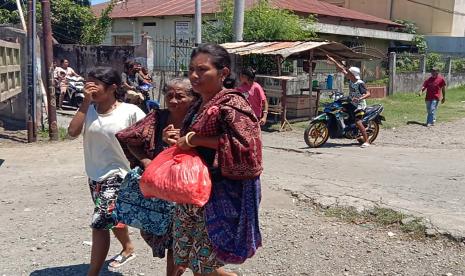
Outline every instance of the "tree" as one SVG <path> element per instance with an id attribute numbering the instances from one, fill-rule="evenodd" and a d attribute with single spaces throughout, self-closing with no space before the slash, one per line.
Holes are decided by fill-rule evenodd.
<path id="1" fill-rule="evenodd" d="M 108 31 L 111 26 L 112 20 L 110 16 L 113 9 L 116 4 L 116 0 L 112 0 L 107 6 L 101 13 L 100 17 L 96 21 L 96 23 L 89 25 L 85 27 L 83 36 L 82 37 L 82 42 L 85 44 L 100 44 L 103 42 Z"/>
<path id="2" fill-rule="evenodd" d="M 399 24 L 403 26 L 401 27 L 397 27 L 393 29 L 393 31 L 411 34 L 415 35 L 412 41 L 412 42 L 417 48 L 420 54 L 421 53 L 425 53 L 427 50 L 427 44 L 424 36 L 418 33 L 418 28 L 415 22 L 414 22 L 407 20 L 395 20 L 394 22 L 398 23 Z"/>
<path id="3" fill-rule="evenodd" d="M 312 15 L 305 18 L 300 17 L 290 11 L 272 7 L 268 0 L 259 0 L 257 4 L 245 12 L 244 21 L 244 41 L 266 41 L 303 40 L 307 40 L 316 36 L 313 27 L 315 19 Z M 233 37 L 233 15 L 234 13 L 233 0 L 222 0 L 220 3 L 220 11 L 215 16 L 215 20 L 206 21 L 204 24 L 205 31 L 203 37 L 204 41 L 221 43 L 232 41 Z"/>
<path id="4" fill-rule="evenodd" d="M 52 27 L 53 35 L 60 43 L 71 44 L 77 44 L 81 43 L 81 39 L 84 35 L 84 31 L 86 27 L 95 24 L 95 17 L 91 10 L 88 6 L 84 6 L 77 4 L 72 0 L 51 0 Z"/>
<path id="5" fill-rule="evenodd" d="M 0 0 L 0 24 L 18 24 L 20 21 L 19 14 L 17 10 L 16 3 L 14 0 Z"/>
<path id="6" fill-rule="evenodd" d="M 51 0 L 51 19 L 53 35 L 59 43 L 70 44 L 100 44 L 104 39 L 109 27 L 111 26 L 111 19 L 109 16 L 114 6 L 116 1 L 112 1 L 102 13 L 98 19 L 92 12 L 89 0 Z M 18 24 L 20 21 L 15 0 L 0 0 L 0 24 Z M 41 7 L 40 0 L 37 0 L 37 21 L 39 25 L 42 21 L 41 14 Z M 27 12 L 27 8 L 23 7 L 24 11 Z"/>

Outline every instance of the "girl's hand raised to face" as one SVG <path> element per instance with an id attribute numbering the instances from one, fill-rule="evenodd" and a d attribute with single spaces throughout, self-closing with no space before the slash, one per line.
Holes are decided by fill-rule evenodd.
<path id="1" fill-rule="evenodd" d="M 94 84 L 96 83 L 90 82 L 86 82 L 85 86 L 84 87 L 84 91 L 85 99 L 89 101 L 93 100 L 92 99 L 92 94 L 98 92 L 98 87 Z"/>

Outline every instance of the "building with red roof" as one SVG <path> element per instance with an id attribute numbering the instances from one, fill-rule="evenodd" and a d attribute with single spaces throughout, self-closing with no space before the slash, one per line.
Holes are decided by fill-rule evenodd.
<path id="1" fill-rule="evenodd" d="M 391 41 L 400 41 L 409 42 L 413 39 L 412 35 L 389 31 L 394 27 L 401 26 L 396 23 L 386 19 L 316 0 L 270 0 L 271 5 L 277 8 L 289 10 L 298 15 L 304 17 L 314 15 L 318 22 L 315 27 L 320 38 L 344 43 L 350 47 L 366 50 L 371 49 L 370 54 L 385 55 Z M 174 38 L 185 41 L 193 41 L 194 29 L 195 0 L 123 0 L 116 5 L 111 14 L 113 20 L 112 27 L 105 40 L 105 44 L 112 45 L 131 45 L 140 43 L 142 34 L 147 34 L 157 41 L 166 38 Z M 202 13 L 206 19 L 220 10 L 219 4 L 220 0 L 202 0 Z M 98 15 L 109 3 L 103 3 L 92 6 L 94 13 Z M 245 0 L 246 8 L 252 7 L 259 0 Z M 167 56 L 161 51 L 157 51 L 158 55 Z M 160 60 L 161 56 L 155 59 Z"/>

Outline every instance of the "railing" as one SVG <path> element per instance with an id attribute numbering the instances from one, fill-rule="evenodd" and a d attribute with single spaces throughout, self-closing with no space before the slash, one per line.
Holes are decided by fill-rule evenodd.
<path id="1" fill-rule="evenodd" d="M 21 92 L 21 65 L 20 48 L 20 44 L 0 40 L 0 102 L 3 102 L 15 96 Z"/>

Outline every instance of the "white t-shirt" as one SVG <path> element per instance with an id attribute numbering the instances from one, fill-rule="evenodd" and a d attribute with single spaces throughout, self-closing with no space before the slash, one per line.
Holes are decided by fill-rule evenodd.
<path id="1" fill-rule="evenodd" d="M 59 73 L 64 72 L 67 78 L 68 77 L 69 77 L 75 74 L 76 74 L 74 70 L 70 67 L 67 67 L 67 69 L 65 69 L 61 67 L 56 67 L 54 71 L 54 77 L 57 78 L 59 77 Z"/>
<path id="2" fill-rule="evenodd" d="M 101 181 L 113 174 L 119 174 L 123 179 L 130 169 L 129 162 L 125 156 L 123 151 L 118 141 L 115 136 L 116 133 L 130 126 L 145 117 L 145 113 L 136 105 L 124 103 L 120 103 L 113 111 L 107 114 L 98 114 L 93 104 L 90 106 L 86 115 L 84 131 L 84 153 L 86 173 L 91 180 L 97 181 Z"/>

